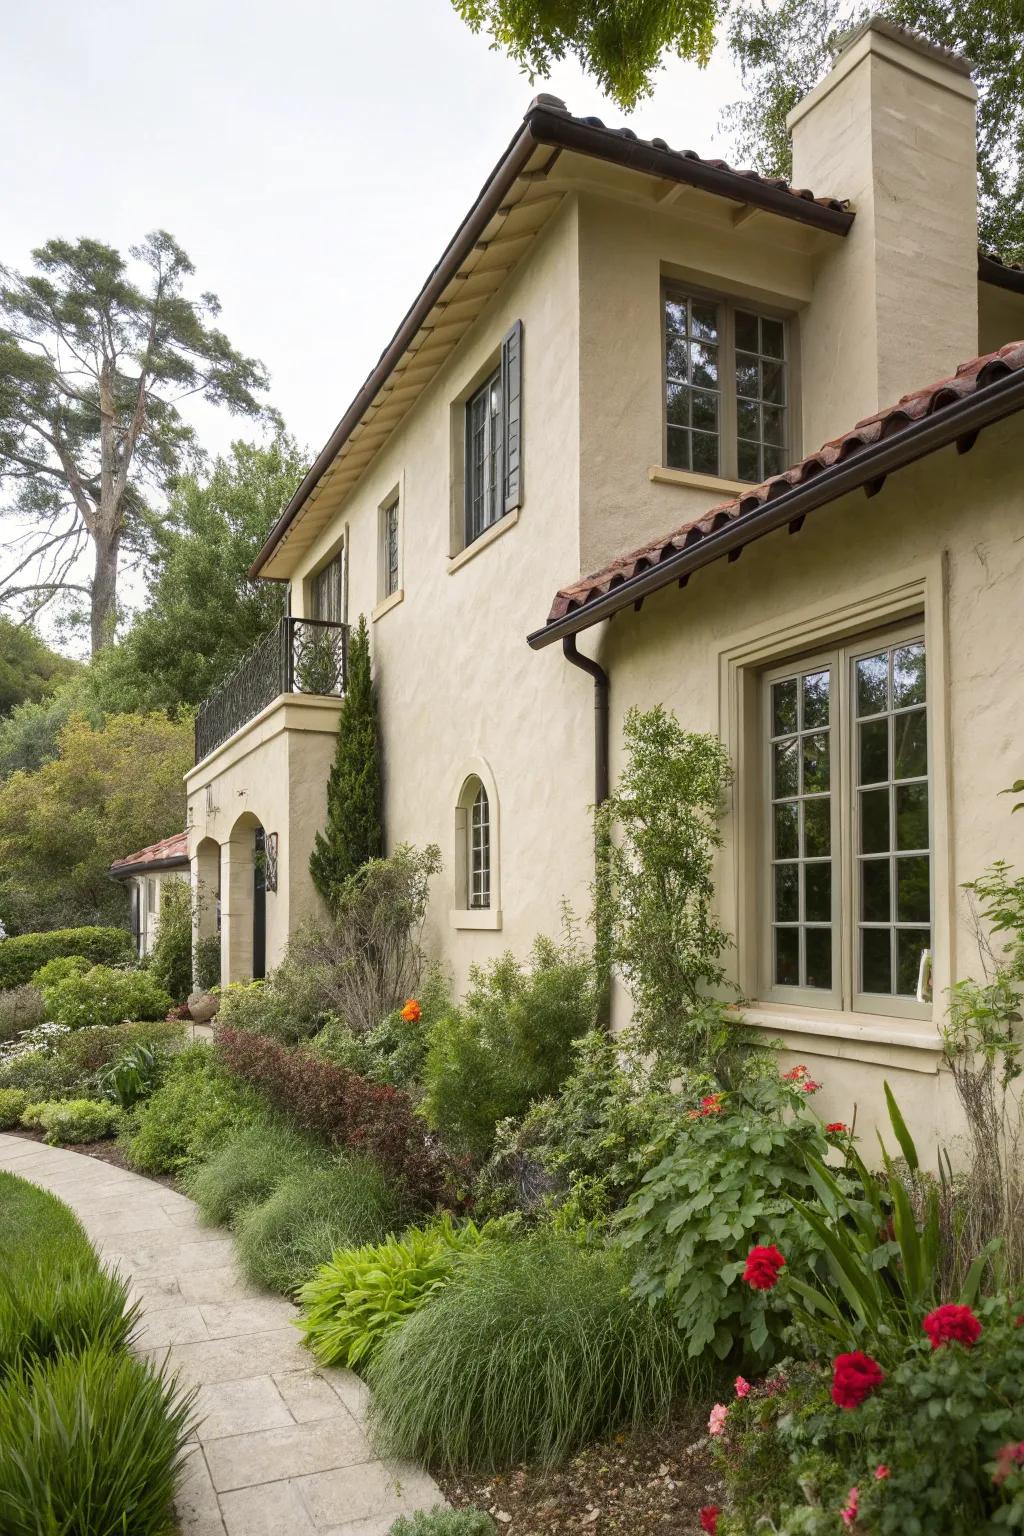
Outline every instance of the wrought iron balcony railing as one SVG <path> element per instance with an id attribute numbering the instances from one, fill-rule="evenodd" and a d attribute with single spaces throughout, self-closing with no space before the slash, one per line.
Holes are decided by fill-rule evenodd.
<path id="1" fill-rule="evenodd" d="M 220 688 L 200 705 L 195 722 L 195 758 L 199 762 L 281 695 L 293 693 L 338 696 L 344 693 L 347 665 L 348 625 L 286 616 L 252 648 Z"/>

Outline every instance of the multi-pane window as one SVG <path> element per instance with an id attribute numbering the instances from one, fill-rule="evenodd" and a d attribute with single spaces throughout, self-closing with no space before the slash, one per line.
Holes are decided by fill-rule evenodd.
<path id="1" fill-rule="evenodd" d="M 669 288 L 664 295 L 664 321 L 666 465 L 673 468 L 757 482 L 781 472 L 794 456 L 789 439 L 787 329 L 784 320 L 720 300 Z"/>
<path id="2" fill-rule="evenodd" d="M 388 598 L 399 590 L 400 562 L 399 499 L 397 495 L 381 508 L 381 598 Z"/>
<path id="3" fill-rule="evenodd" d="M 924 641 L 911 633 L 872 645 L 850 646 L 767 676 L 765 698 L 767 899 L 770 915 L 765 949 L 768 987 L 790 997 L 794 988 L 839 1006 L 878 1008 L 888 999 L 918 998 L 924 951 L 930 951 L 932 921 L 926 667 Z"/>
<path id="4" fill-rule="evenodd" d="M 469 858 L 468 882 L 469 890 L 469 906 L 473 909 L 488 909 L 490 905 L 491 857 L 489 801 L 485 788 L 480 784 L 472 804 L 470 814 Z"/>
<path id="5" fill-rule="evenodd" d="M 311 585 L 310 619 L 340 623 L 344 621 L 344 551 L 342 550 L 313 577 Z"/>
<path id="6" fill-rule="evenodd" d="M 501 372 L 499 368 L 466 404 L 466 544 L 470 543 L 500 518 L 503 512 L 502 421 L 502 393 Z"/>

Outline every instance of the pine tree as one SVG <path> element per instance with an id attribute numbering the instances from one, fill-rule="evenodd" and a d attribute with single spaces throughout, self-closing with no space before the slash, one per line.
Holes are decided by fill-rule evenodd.
<path id="1" fill-rule="evenodd" d="M 346 689 L 339 716 L 336 752 L 327 787 L 327 823 L 324 832 L 317 833 L 309 869 L 318 891 L 332 908 L 339 888 L 368 861 L 382 856 L 384 847 L 379 742 L 376 696 L 372 681 L 369 634 L 365 619 L 361 615 L 350 640 Z"/>

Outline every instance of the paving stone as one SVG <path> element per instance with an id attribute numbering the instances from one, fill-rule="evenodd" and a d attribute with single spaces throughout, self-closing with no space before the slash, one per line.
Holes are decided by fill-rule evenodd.
<path id="1" fill-rule="evenodd" d="M 340 1513 L 347 1515 L 349 1522 L 389 1514 L 409 1513 L 440 1501 L 437 1489 L 432 1479 L 422 1470 L 376 1460 L 330 1471 L 316 1473 L 296 1479 L 304 1502 L 318 1532 L 325 1532 L 337 1527 Z"/>
<path id="2" fill-rule="evenodd" d="M 174 1507 L 181 1536 L 224 1536 L 224 1527 L 219 1504 L 201 1448 L 196 1446 L 185 1462 L 174 1501 Z"/>
<path id="3" fill-rule="evenodd" d="M 170 1215 L 158 1206 L 141 1203 L 131 1206 L 113 1202 L 114 1209 L 97 1213 L 87 1210 L 80 1212 L 82 1220 L 91 1238 L 103 1238 L 175 1229 Z"/>
<path id="4" fill-rule="evenodd" d="M 184 1273 L 177 1278 L 182 1297 L 197 1303 L 231 1304 L 252 1298 L 265 1299 L 266 1294 L 255 1287 L 243 1277 L 235 1264 L 231 1263 Z"/>
<path id="5" fill-rule="evenodd" d="M 214 1487 L 220 1493 L 265 1482 L 345 1467 L 368 1460 L 371 1454 L 365 1438 L 352 1419 L 339 1404 L 337 1417 L 303 1425 L 297 1424 L 205 1441 L 205 1453 Z"/>
<path id="6" fill-rule="evenodd" d="M 339 1409 L 339 1397 L 316 1368 L 308 1366 L 301 1369 L 274 1375 L 274 1380 L 294 1419 L 300 1424 L 336 1416 Z"/>
<path id="7" fill-rule="evenodd" d="M 210 1338 L 217 1339 L 277 1330 L 287 1318 L 282 1318 L 282 1300 L 271 1297 L 255 1297 L 251 1299 L 227 1303 L 201 1303 L 201 1311 Z M 296 1332 L 296 1338 L 301 1341 L 301 1336 Z M 292 1315 L 298 1316 L 296 1309 Z"/>
<path id="8" fill-rule="evenodd" d="M 285 1327 L 257 1335 L 184 1344 L 175 1348 L 175 1363 L 185 1380 L 190 1384 L 223 1382 L 282 1371 L 296 1366 L 300 1358 L 300 1344 L 297 1332 L 293 1328 Z"/>
<path id="9" fill-rule="evenodd" d="M 208 1339 L 209 1335 L 200 1309 L 195 1306 L 185 1304 L 166 1308 L 145 1307 L 142 1317 L 142 1325 L 134 1342 L 139 1349 L 151 1349 Z"/>
<path id="10" fill-rule="evenodd" d="M 214 1384 L 201 1385 L 198 1392 L 195 1412 L 199 1420 L 198 1437 L 203 1442 L 229 1436 L 242 1435 L 271 1428 L 293 1425 L 294 1421 L 282 1395 L 269 1374 Z"/>
<path id="11" fill-rule="evenodd" d="M 360 1423 L 365 1420 L 369 1407 L 370 1397 L 369 1390 L 363 1380 L 352 1371 L 344 1368 L 323 1367 L 321 1371 L 323 1377 L 338 1398 Z"/>
<path id="12" fill-rule="evenodd" d="M 293 1482 L 278 1482 L 221 1494 L 219 1500 L 228 1536 L 320 1536 L 306 1509 L 298 1489 Z"/>

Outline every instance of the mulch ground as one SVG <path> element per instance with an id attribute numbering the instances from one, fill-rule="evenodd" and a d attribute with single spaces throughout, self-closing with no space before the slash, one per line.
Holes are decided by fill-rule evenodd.
<path id="1" fill-rule="evenodd" d="M 573 1532 L 618 1536 L 683 1536 L 700 1531 L 699 1510 L 705 1505 L 721 1502 L 721 1484 L 713 1468 L 707 1434 L 707 1407 L 681 1409 L 666 1431 L 628 1436 L 621 1435 L 586 1449 L 564 1467 L 549 1468 L 527 1465 L 493 1477 L 437 1477 L 446 1496 L 455 1507 L 478 1507 L 489 1511 L 501 1530 L 516 1536 L 552 1536 Z"/>

